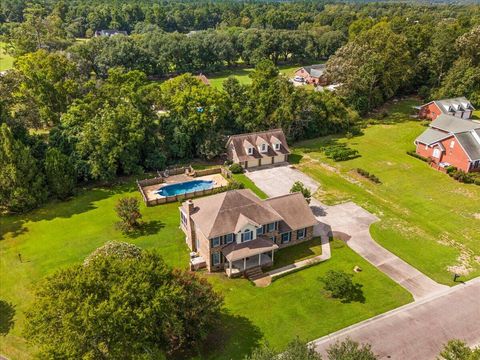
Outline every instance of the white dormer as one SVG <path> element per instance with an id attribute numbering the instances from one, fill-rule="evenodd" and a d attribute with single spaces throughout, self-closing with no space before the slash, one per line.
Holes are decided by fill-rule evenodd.
<path id="1" fill-rule="evenodd" d="M 279 151 L 281 147 L 281 142 L 277 137 L 273 136 L 272 135 L 271 140 L 272 146 L 275 151 Z"/>
<path id="2" fill-rule="evenodd" d="M 247 154 L 249 155 L 253 155 L 253 149 L 254 151 L 253 147 L 248 147 L 247 150 Z"/>
<path id="3" fill-rule="evenodd" d="M 245 151 L 247 154 L 248 155 L 253 155 L 254 146 L 248 140 L 244 140 L 243 144 Z"/>
<path id="4" fill-rule="evenodd" d="M 268 142 L 264 139 L 262 137 L 258 136 L 256 142 L 257 148 L 258 146 L 258 151 L 261 153 L 266 153 L 268 150 L 268 146 L 269 146 Z"/>

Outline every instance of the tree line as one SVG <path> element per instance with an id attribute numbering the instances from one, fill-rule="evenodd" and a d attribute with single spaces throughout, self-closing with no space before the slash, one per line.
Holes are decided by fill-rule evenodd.
<path id="1" fill-rule="evenodd" d="M 73 194 L 76 184 L 87 181 L 110 181 L 121 175 L 131 175 L 164 168 L 168 164 L 185 159 L 198 158 L 210 159 L 224 154 L 227 135 L 282 127 L 290 141 L 353 130 L 357 114 L 331 93 L 314 92 L 294 87 L 269 60 L 260 61 L 252 75 L 252 85 L 243 85 L 235 78 L 226 79 L 222 90 L 210 87 L 188 73 L 163 82 L 150 82 L 144 72 L 117 67 L 110 68 L 106 77 L 97 77 L 65 53 L 39 50 L 18 58 L 14 69 L 0 77 L 0 89 L 5 96 L 0 97 L 0 118 L 2 135 L 0 139 L 0 167 L 7 170 L 0 174 L 0 207 L 15 212 L 25 211 L 40 205 L 49 197 L 64 199 Z"/>

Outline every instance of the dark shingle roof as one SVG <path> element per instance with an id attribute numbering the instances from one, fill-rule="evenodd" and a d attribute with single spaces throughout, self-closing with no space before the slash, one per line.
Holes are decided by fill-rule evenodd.
<path id="1" fill-rule="evenodd" d="M 471 161 L 480 160 L 480 129 L 475 131 L 466 132 L 460 133 L 455 135 L 457 139 L 469 157 Z"/>

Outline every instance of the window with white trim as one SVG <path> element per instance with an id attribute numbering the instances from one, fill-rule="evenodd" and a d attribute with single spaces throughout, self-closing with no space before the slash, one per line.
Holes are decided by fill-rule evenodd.
<path id="1" fill-rule="evenodd" d="M 436 148 L 435 148 L 433 152 L 433 157 L 438 158 L 440 158 L 441 154 L 441 153 L 440 149 Z"/>
<path id="2" fill-rule="evenodd" d="M 306 236 L 306 228 L 302 228 L 304 229 L 297 230 L 297 239 L 299 239 L 300 240 L 305 238 Z"/>
<path id="3" fill-rule="evenodd" d="M 220 245 L 221 243 L 221 237 L 214 237 L 212 240 L 212 247 L 215 247 Z"/>
<path id="4" fill-rule="evenodd" d="M 455 144 L 455 141 L 452 140 L 450 143 L 450 148 L 453 149 Z"/>
<path id="5" fill-rule="evenodd" d="M 244 242 L 249 241 L 253 239 L 253 231 L 249 230 L 245 230 L 241 235 L 241 242 Z"/>
<path id="6" fill-rule="evenodd" d="M 228 234 L 224 237 L 226 237 L 225 242 L 227 244 L 229 244 L 233 242 L 234 240 L 234 234 L 230 234 L 232 233 Z"/>
<path id="7" fill-rule="evenodd" d="M 257 236 L 259 235 L 263 235 L 263 226 L 262 226 L 258 228 L 257 227 L 256 232 Z"/>
<path id="8" fill-rule="evenodd" d="M 254 154 L 253 153 L 253 148 L 251 147 L 250 146 L 247 150 L 247 154 L 250 155 Z"/>
<path id="9" fill-rule="evenodd" d="M 267 148 L 267 146 L 264 142 L 261 146 L 261 150 L 262 152 L 266 152 Z"/>
<path id="10" fill-rule="evenodd" d="M 269 223 L 267 226 L 267 231 L 270 232 L 271 232 L 277 229 L 278 227 L 277 222 L 273 222 L 275 223 Z"/>
<path id="11" fill-rule="evenodd" d="M 187 224 L 187 218 L 183 211 L 180 212 L 181 216 L 181 222 L 186 228 Z"/>
<path id="12" fill-rule="evenodd" d="M 280 150 L 280 143 L 276 143 L 275 146 L 275 150 Z"/>
<path id="13" fill-rule="evenodd" d="M 212 254 L 212 262 L 214 266 L 219 265 L 221 261 L 221 257 L 219 252 L 217 252 Z"/>

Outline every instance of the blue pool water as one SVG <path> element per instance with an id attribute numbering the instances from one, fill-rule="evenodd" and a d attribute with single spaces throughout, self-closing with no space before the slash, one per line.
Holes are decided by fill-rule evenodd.
<path id="1" fill-rule="evenodd" d="M 158 194 L 162 196 L 171 196 L 183 194 L 192 192 L 197 191 L 210 189 L 214 187 L 214 182 L 210 180 L 194 180 L 190 181 L 168 185 L 164 186 L 157 191 Z"/>

